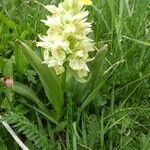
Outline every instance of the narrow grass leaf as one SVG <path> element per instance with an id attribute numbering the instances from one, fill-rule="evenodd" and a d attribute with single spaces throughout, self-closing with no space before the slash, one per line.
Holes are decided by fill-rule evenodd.
<path id="1" fill-rule="evenodd" d="M 7 150 L 7 148 L 2 139 L 0 139 L 0 149 L 3 150 Z"/>
<path id="2" fill-rule="evenodd" d="M 3 12 L 0 12 L 0 20 L 4 23 L 9 27 L 10 27 L 10 28 L 15 30 L 16 29 L 16 25 L 15 22 L 14 22 L 6 17 Z"/>
<path id="3" fill-rule="evenodd" d="M 122 37 L 124 37 L 126 39 L 130 40 L 139 44 L 145 45 L 146 46 L 150 46 L 150 42 L 146 42 L 136 39 L 128 37 L 123 35 Z"/>
<path id="4" fill-rule="evenodd" d="M 150 132 L 144 140 L 142 144 L 141 145 L 141 150 L 148 150 L 150 146 Z"/>

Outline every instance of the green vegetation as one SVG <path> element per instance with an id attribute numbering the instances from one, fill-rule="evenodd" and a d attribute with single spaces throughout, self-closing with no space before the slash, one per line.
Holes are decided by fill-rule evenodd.
<path id="1" fill-rule="evenodd" d="M 38 41 L 38 34 L 45 34 L 47 29 L 40 20 L 46 17 L 47 12 L 42 5 L 57 4 L 58 0 L 48 1 L 50 0 L 0 0 L 0 76 L 1 80 L 0 85 L 0 115 L 2 118 L 0 121 L 0 150 L 20 150 L 19 146 L 3 126 L 2 121 L 7 122 L 14 130 L 26 146 L 31 150 L 127 150 L 150 150 L 150 52 L 150 0 L 93 0 L 93 6 L 86 6 L 90 13 L 89 21 L 93 21 L 93 32 L 90 36 L 94 39 L 95 45 L 99 50 L 94 60 L 88 64 L 91 71 L 90 77 L 86 83 L 80 83 L 74 77 L 62 75 L 57 78 L 54 74 L 53 70 L 40 63 L 40 59 L 42 59 L 41 48 L 37 48 L 35 42 Z M 11 77 L 14 81 L 14 89 L 6 87 L 4 77 Z"/>

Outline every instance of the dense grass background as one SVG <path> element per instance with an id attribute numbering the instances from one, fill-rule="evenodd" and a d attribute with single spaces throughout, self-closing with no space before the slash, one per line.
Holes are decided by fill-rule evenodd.
<path id="1" fill-rule="evenodd" d="M 28 92 L 21 95 L 14 92 L 0 84 L 0 114 L 5 116 L 5 120 L 12 125 L 19 136 L 29 148 L 33 150 L 42 149 L 43 145 L 47 144 L 50 148 L 56 150 L 77 150 L 146 150 L 150 149 L 150 58 L 150 0 L 93 0 L 93 6 L 86 7 L 90 12 L 89 20 L 93 21 L 93 32 L 90 36 L 94 39 L 96 45 L 99 49 L 108 43 L 108 49 L 106 53 L 101 53 L 98 60 L 91 64 L 91 68 L 95 68 L 94 77 L 90 83 L 85 84 L 81 84 L 74 80 L 68 85 L 66 95 L 66 100 L 64 108 L 64 114 L 59 125 L 52 123 L 49 115 L 44 113 L 34 100 L 28 96 Z M 48 102 L 37 74 L 29 64 L 22 52 L 20 47 L 15 43 L 16 39 L 22 40 L 35 50 L 36 54 L 41 57 L 40 49 L 36 48 L 35 41 L 38 40 L 38 34 L 44 34 L 47 29 L 40 20 L 47 17 L 48 12 L 41 6 L 51 3 L 56 4 L 60 1 L 38 0 L 0 0 L 0 77 L 11 76 L 16 81 L 21 83 L 20 88 L 24 89 L 26 85 L 34 90 L 37 96 L 40 98 L 47 108 L 52 108 Z M 0 127 L 0 150 L 19 150 L 18 146 L 1 124 Z M 32 133 L 37 136 L 32 137 L 29 133 Z"/>

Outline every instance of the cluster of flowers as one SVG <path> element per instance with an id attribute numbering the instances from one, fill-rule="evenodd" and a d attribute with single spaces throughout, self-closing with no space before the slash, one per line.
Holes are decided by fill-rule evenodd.
<path id="1" fill-rule="evenodd" d="M 91 28 L 91 23 L 87 21 L 87 17 L 89 13 L 89 12 L 84 10 L 84 1 L 88 1 L 86 0 L 64 0 L 64 2 L 63 3 L 59 3 L 58 7 L 57 7 L 53 5 L 48 5 L 44 7 L 52 14 L 49 16 L 47 16 L 47 20 L 42 20 L 46 26 L 50 27 L 49 28 L 46 36 L 39 36 L 39 37 L 41 41 L 37 42 L 37 46 L 44 48 L 44 63 L 48 65 L 48 67 L 52 67 L 55 69 L 57 76 L 65 71 L 65 64 L 69 65 L 70 68 L 76 72 L 79 77 L 79 78 L 83 78 L 87 76 L 89 71 L 89 69 L 86 63 L 92 59 L 89 56 L 89 51 L 94 51 L 93 45 L 93 41 L 88 37 L 86 36 L 92 31 Z"/>

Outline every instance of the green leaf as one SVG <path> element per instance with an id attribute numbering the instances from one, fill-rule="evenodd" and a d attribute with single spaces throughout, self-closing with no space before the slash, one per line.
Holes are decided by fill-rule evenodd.
<path id="1" fill-rule="evenodd" d="M 7 148 L 1 138 L 0 140 L 0 150 L 7 150 Z"/>
<path id="2" fill-rule="evenodd" d="M 27 77 L 28 81 L 30 81 L 34 83 L 35 85 L 36 83 L 35 75 L 36 76 L 37 75 L 35 71 L 33 70 L 27 70 L 25 73 L 25 74 Z"/>
<path id="3" fill-rule="evenodd" d="M 33 52 L 31 48 L 24 43 L 18 40 L 17 39 L 17 43 L 21 45 L 23 48 L 23 52 L 29 62 L 36 71 L 39 76 L 40 79 L 44 88 L 46 95 L 47 96 L 49 100 L 52 104 L 56 112 L 58 117 L 60 117 L 61 113 L 62 113 L 62 109 L 64 101 L 63 94 L 60 83 L 56 75 L 53 70 L 46 65 L 41 63 L 41 61 L 39 57 Z"/>
<path id="4" fill-rule="evenodd" d="M 7 110 L 11 110 L 11 107 L 13 99 L 13 95 L 12 90 L 6 87 L 4 91 L 5 95 L 5 99 L 3 100 L 2 105 L 1 107 L 7 109 Z M 3 73 L 5 77 L 13 77 L 13 68 L 12 61 L 10 58 L 6 63 L 4 67 L 4 73 Z"/>
<path id="5" fill-rule="evenodd" d="M 150 146 L 150 133 L 146 136 L 147 135 L 144 136 L 143 134 L 143 140 L 142 138 L 141 147 L 140 145 L 141 149 L 142 150 L 148 150 Z"/>
<path id="6" fill-rule="evenodd" d="M 130 40 L 139 44 L 145 45 L 146 46 L 150 46 L 150 42 L 147 42 L 136 39 L 128 37 L 123 35 L 122 37 L 124 37 L 126 39 Z"/>
<path id="7" fill-rule="evenodd" d="M 5 65 L 4 72 L 4 76 L 13 77 L 13 69 L 12 60 L 10 58 Z"/>
<path id="8" fill-rule="evenodd" d="M 93 84 L 93 86 L 96 86 L 99 81 L 100 76 L 103 74 L 104 69 L 103 65 L 104 67 L 105 60 L 105 56 L 107 52 L 108 48 L 108 45 L 107 44 L 103 46 L 97 53 L 94 59 L 94 60 L 89 63 L 89 67 L 92 74 L 91 81 Z"/>
<path id="9" fill-rule="evenodd" d="M 52 112 L 50 112 L 48 113 L 37 108 L 32 105 L 26 103 L 25 104 L 22 100 L 21 103 L 31 108 L 40 114 L 45 118 L 51 122 L 52 122 L 58 126 L 60 126 L 57 120 L 56 121 L 56 117 L 54 113 Z"/>
<path id="10" fill-rule="evenodd" d="M 22 95 L 28 98 L 34 102 L 39 106 L 39 108 L 45 111 L 46 111 L 46 107 L 44 105 L 38 98 L 33 90 L 27 86 L 23 84 L 16 82 L 14 82 L 14 91 L 21 95 Z"/>
<path id="11" fill-rule="evenodd" d="M 0 20 L 5 23 L 9 28 L 10 26 L 10 28 L 15 30 L 16 28 L 16 26 L 15 22 L 14 22 L 6 17 L 3 12 L 0 12 Z"/>
<path id="12" fill-rule="evenodd" d="M 0 56 L 0 74 L 4 69 L 4 67 L 7 61 L 7 59 L 3 57 Z"/>
<path id="13" fill-rule="evenodd" d="M 17 106 L 15 108 L 15 112 L 16 112 L 23 115 L 27 114 L 30 110 L 27 106 L 26 108 L 23 104 L 17 104 Z"/>
<path id="14" fill-rule="evenodd" d="M 17 73 L 18 73 L 20 78 L 22 78 L 22 74 L 24 73 L 25 69 L 27 66 L 27 61 L 21 50 L 19 49 L 20 48 L 15 45 L 17 44 L 12 45 L 14 46 L 15 57 L 15 61 Z"/>
<path id="15" fill-rule="evenodd" d="M 4 68 L 5 63 L 6 65 L 7 59 L 6 58 L 0 56 L 0 68 Z"/>

